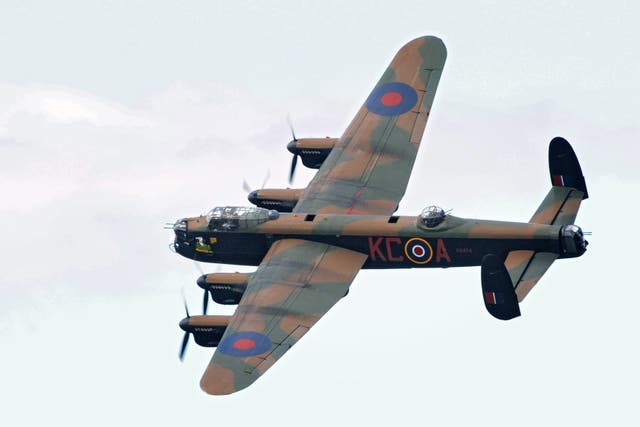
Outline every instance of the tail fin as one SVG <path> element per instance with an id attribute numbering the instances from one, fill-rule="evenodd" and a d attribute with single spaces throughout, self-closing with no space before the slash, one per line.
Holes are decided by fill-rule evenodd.
<path id="1" fill-rule="evenodd" d="M 552 187 L 547 195 L 529 222 L 556 225 L 568 225 L 574 223 L 581 201 L 588 198 L 588 194 L 584 177 L 576 155 L 569 143 L 564 138 L 556 137 L 551 140 L 549 147 L 549 165 Z M 522 250 L 510 252 L 504 262 L 515 289 L 518 301 L 522 301 L 559 255 L 555 253 L 539 252 Z"/>
<path id="2" fill-rule="evenodd" d="M 492 254 L 488 254 L 483 257 L 481 267 L 481 281 L 483 296 L 486 308 L 491 315 L 500 320 L 510 320 L 521 315 L 516 293 L 514 289 L 508 272 L 505 266 L 497 256 Z"/>
<path id="3" fill-rule="evenodd" d="M 536 223 L 559 225 L 573 224 L 575 220 L 581 201 L 588 198 L 588 194 L 584 177 L 576 155 L 569 143 L 561 137 L 555 137 L 549 144 L 549 165 L 552 187 L 544 200 L 529 222 Z"/>
<path id="4" fill-rule="evenodd" d="M 560 187 L 570 187 L 583 193 L 583 199 L 588 199 L 588 194 L 584 177 L 577 157 L 570 144 L 563 137 L 554 137 L 550 143 L 549 148 L 549 168 L 551 177 L 552 185 Z"/>

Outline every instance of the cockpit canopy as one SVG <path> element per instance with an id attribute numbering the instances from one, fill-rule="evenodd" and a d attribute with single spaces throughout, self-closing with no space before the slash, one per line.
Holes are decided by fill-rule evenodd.
<path id="1" fill-rule="evenodd" d="M 419 216 L 419 225 L 429 228 L 432 228 L 437 226 L 443 222 L 446 216 L 445 212 L 442 208 L 437 206 L 432 205 L 427 207 L 423 210 Z"/>
<path id="2" fill-rule="evenodd" d="M 216 207 L 207 213 L 206 217 L 208 221 L 208 228 L 211 230 L 230 231 L 234 230 L 252 228 L 269 220 L 277 219 L 279 216 L 279 212 L 275 210 L 270 210 L 258 207 L 239 207 L 228 206 L 224 207 Z"/>

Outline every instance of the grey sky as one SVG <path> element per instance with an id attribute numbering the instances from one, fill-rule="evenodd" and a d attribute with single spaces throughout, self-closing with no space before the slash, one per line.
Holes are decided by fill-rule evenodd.
<path id="1" fill-rule="evenodd" d="M 0 425 L 115 425 L 196 423 L 282 425 L 493 425 L 637 425 L 640 421 L 636 400 L 640 381 L 637 302 L 640 295 L 634 265 L 638 189 L 640 62 L 635 44 L 640 7 L 635 2 L 324 2 L 6 1 L 0 9 L 0 219 L 5 226 L 0 254 L 0 339 L 5 350 L 0 365 Z M 548 190 L 546 155 L 548 141 L 557 134 L 569 138 L 581 160 L 591 196 L 583 205 L 577 223 L 595 234 L 584 258 L 556 263 L 523 304 L 523 317 L 507 323 L 497 322 L 483 310 L 478 269 L 360 272 L 349 294 L 291 351 L 251 388 L 226 398 L 212 398 L 199 391 L 198 382 L 212 351 L 191 345 L 183 365 L 177 361 L 182 313 L 180 288 L 184 286 L 192 313 L 201 310 L 196 267 L 167 250 L 171 236 L 161 224 L 223 204 L 246 204 L 242 179 L 257 187 L 271 170 L 270 187 L 285 187 L 289 161 L 286 116 L 290 113 L 299 136 L 339 136 L 399 47 L 412 38 L 431 33 L 444 39 L 449 55 L 419 156 L 400 213 L 412 215 L 428 204 L 439 203 L 461 216 L 527 221 Z M 299 167 L 294 185 L 304 186 L 314 173 Z M 209 312 L 229 313 L 230 308 L 212 305 Z"/>

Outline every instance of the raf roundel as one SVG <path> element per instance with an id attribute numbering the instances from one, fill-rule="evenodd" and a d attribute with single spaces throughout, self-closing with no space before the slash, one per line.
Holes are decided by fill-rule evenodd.
<path id="1" fill-rule="evenodd" d="M 384 116 L 395 116 L 403 114 L 411 110 L 416 105 L 418 98 L 416 91 L 410 86 L 404 83 L 398 82 L 390 82 L 382 85 L 374 89 L 366 101 L 366 106 L 368 110 L 376 114 Z"/>
<path id="2" fill-rule="evenodd" d="M 268 351 L 271 347 L 271 341 L 267 336 L 257 332 L 249 331 L 235 333 L 230 335 L 220 342 L 218 346 L 219 351 L 227 355 L 237 357 L 249 357 L 262 354 Z"/>
<path id="3" fill-rule="evenodd" d="M 412 238 L 407 241 L 405 245 L 405 254 L 407 258 L 411 261 L 416 264 L 426 264 L 430 262 L 432 258 L 433 254 L 433 250 L 430 244 L 425 240 L 421 238 Z"/>

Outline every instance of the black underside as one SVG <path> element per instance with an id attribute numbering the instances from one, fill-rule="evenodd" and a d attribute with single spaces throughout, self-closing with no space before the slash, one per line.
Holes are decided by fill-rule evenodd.
<path id="1" fill-rule="evenodd" d="M 575 188 L 584 193 L 584 199 L 588 199 L 588 194 L 585 180 L 579 162 L 575 153 L 568 141 L 561 137 L 554 137 L 550 143 L 549 148 L 549 169 L 553 186 L 558 184 L 554 181 L 554 176 L 562 176 L 563 180 L 564 186 Z"/>
<path id="2" fill-rule="evenodd" d="M 488 254 L 483 257 L 481 268 L 481 279 L 483 298 L 487 311 L 494 317 L 501 320 L 509 320 L 521 315 L 516 293 L 507 270 L 502 260 L 493 254 Z"/>
<path id="3" fill-rule="evenodd" d="M 211 297 L 216 303 L 224 305 L 237 305 L 242 297 L 246 288 L 246 285 L 234 285 L 223 285 L 210 288 Z"/>
<path id="4" fill-rule="evenodd" d="M 311 150 L 300 150 L 299 155 L 305 167 L 315 169 L 319 169 L 330 153 L 332 149 L 315 149 Z"/>
<path id="5" fill-rule="evenodd" d="M 211 253 L 194 252 L 192 242 L 189 246 L 177 245 L 177 251 L 184 256 L 199 261 L 243 265 L 259 265 L 272 243 L 279 239 L 296 238 L 330 244 L 370 255 L 363 267 L 369 269 L 381 268 L 456 267 L 481 265 L 483 257 L 487 254 L 495 254 L 503 260 L 509 251 L 518 250 L 532 250 L 546 252 L 560 253 L 559 241 L 546 239 L 475 239 L 461 238 L 425 239 L 430 246 L 431 257 L 412 260 L 406 248 L 407 241 L 412 238 L 394 236 L 382 237 L 318 235 L 269 235 L 232 232 L 234 233 L 220 233 L 202 234 L 207 241 L 210 237 L 216 237 L 216 243 L 211 246 Z"/>
<path id="6" fill-rule="evenodd" d="M 193 332 L 194 339 L 198 345 L 206 347 L 216 347 L 219 343 L 226 329 L 226 326 L 218 326 L 205 329 L 211 329 L 207 331 L 199 331 L 197 330 Z"/>

